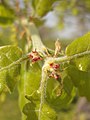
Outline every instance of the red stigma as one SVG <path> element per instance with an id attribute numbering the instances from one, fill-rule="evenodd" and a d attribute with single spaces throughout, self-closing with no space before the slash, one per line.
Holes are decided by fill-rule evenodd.
<path id="1" fill-rule="evenodd" d="M 59 69 L 60 67 L 61 66 L 57 63 L 51 63 L 50 66 L 51 67 L 55 70 Z"/>
<path id="2" fill-rule="evenodd" d="M 55 64 L 54 63 L 53 68 L 56 69 L 60 68 L 60 65 L 59 64 Z"/>
<path id="3" fill-rule="evenodd" d="M 32 62 L 37 62 L 38 60 L 42 60 L 42 59 L 37 51 L 32 51 L 29 55 L 30 58 Z"/>

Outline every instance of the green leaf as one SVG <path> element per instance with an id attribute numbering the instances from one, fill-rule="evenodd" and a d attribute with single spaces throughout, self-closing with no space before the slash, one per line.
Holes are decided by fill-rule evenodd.
<path id="1" fill-rule="evenodd" d="M 52 109 L 48 106 L 50 105 L 44 104 L 43 103 L 42 113 L 41 114 L 41 118 L 39 119 L 38 115 L 39 117 L 39 110 L 40 104 L 37 102 L 28 102 L 24 107 L 23 111 L 26 116 L 27 114 L 27 119 L 25 120 L 57 120 L 56 112 Z"/>
<path id="2" fill-rule="evenodd" d="M 30 68 L 26 69 L 28 68 L 25 66 L 29 66 L 28 60 L 25 65 L 24 63 L 22 74 L 22 78 L 20 82 L 19 92 L 20 96 L 20 100 L 19 98 L 21 110 L 23 110 L 23 120 L 42 120 L 57 120 L 57 115 L 55 111 L 58 111 L 65 107 L 69 105 L 69 104 L 72 100 L 75 95 L 75 87 L 74 87 L 72 82 L 70 78 L 67 74 L 66 72 L 63 72 L 61 76 L 61 77 L 63 81 L 63 89 L 61 94 L 59 95 L 57 95 L 58 89 L 60 92 L 61 88 L 60 87 L 61 87 L 59 82 L 55 80 L 51 79 L 47 80 L 47 84 L 46 86 L 46 82 L 42 81 L 41 83 L 41 69 L 38 64 L 38 63 L 33 64 Z M 44 83 L 42 90 L 39 89 L 42 82 L 43 85 Z M 59 88 L 58 86 L 59 85 Z"/>
<path id="3" fill-rule="evenodd" d="M 13 10 L 9 8 L 8 7 L 1 4 L 0 5 L 0 23 L 1 25 L 5 25 L 10 24 L 14 22 L 15 16 Z"/>
<path id="4" fill-rule="evenodd" d="M 31 94 L 39 89 L 41 77 L 41 70 L 38 64 L 39 63 L 36 63 L 31 66 L 30 65 L 29 61 L 26 61 L 23 65 L 22 63 L 21 78 L 19 85 L 19 103 L 21 111 L 23 110 L 23 108 L 27 103 L 28 102 L 26 98 L 24 97 L 27 95 L 31 95 Z M 25 120 L 25 117 L 22 113 L 22 116 L 23 120 Z M 26 66 L 29 66 L 28 71 L 26 67 Z"/>
<path id="5" fill-rule="evenodd" d="M 27 116 L 27 118 L 23 117 L 23 120 L 40 120 L 57 120 L 57 115 L 55 111 L 58 111 L 64 108 L 70 104 L 72 100 L 75 95 L 75 90 L 76 90 L 70 78 L 66 72 L 66 71 L 62 73 L 61 78 L 62 76 L 63 82 L 63 88 L 61 93 L 60 89 L 61 90 L 60 86 L 61 87 L 59 82 L 54 79 L 48 79 L 46 88 L 41 88 L 45 91 L 43 92 L 44 96 L 44 102 L 41 97 L 42 97 L 40 91 L 39 91 L 41 76 L 40 77 L 41 72 L 40 68 L 36 65 L 38 64 L 34 64 L 29 70 L 29 71 L 24 74 L 25 70 L 25 68 L 23 72 L 24 78 L 26 80 L 22 80 L 23 84 L 23 86 L 21 82 L 20 85 L 22 86 L 20 90 L 20 100 L 21 108 L 23 109 L 23 113 Z M 40 106 L 42 106 L 42 109 L 40 109 Z M 60 96 L 58 92 L 60 92 Z M 44 112 L 44 116 L 43 114 Z M 40 116 L 40 119 L 39 118 Z"/>
<path id="6" fill-rule="evenodd" d="M 45 99 L 46 102 L 56 110 L 59 110 L 67 106 L 72 100 L 75 95 L 76 90 L 72 82 L 72 81 L 69 76 L 67 72 L 68 71 L 65 71 L 61 73 L 61 78 L 63 82 L 61 85 L 57 80 L 53 79 L 49 79 L 47 80 L 47 84 L 46 88 L 43 88 L 47 90 L 43 92 L 47 93 L 44 95 Z M 31 101 L 35 101 L 40 100 L 40 92 L 38 91 L 34 91 L 33 94 L 29 95 L 31 96 L 26 95 L 26 98 Z M 63 86 L 63 90 L 62 88 Z"/>
<path id="7" fill-rule="evenodd" d="M 42 103 L 41 99 L 41 95 L 39 91 L 40 84 L 41 80 L 41 69 L 39 65 L 37 64 L 39 63 L 36 63 L 31 66 L 30 65 L 30 69 L 29 67 L 27 71 L 27 68 L 25 73 L 25 68 L 24 66 L 28 66 L 29 65 L 29 62 L 28 65 L 26 64 L 26 65 L 24 64 L 22 74 L 22 78 L 20 82 L 19 91 L 19 97 L 20 107 L 24 114 L 22 114 L 23 116 L 23 120 L 33 120 L 31 119 L 36 120 L 38 120 L 39 118 L 39 113 L 41 118 L 40 119 L 41 120 L 58 120 L 56 119 L 57 117 L 56 112 L 48 105 L 50 104 L 43 103 L 42 108 L 42 110 L 38 110 L 40 109 L 41 102 Z"/>
<path id="8" fill-rule="evenodd" d="M 52 10 L 52 6 L 54 3 L 55 2 L 58 0 L 33 0 L 33 5 L 35 9 L 37 14 L 41 17 L 42 17 L 48 13 L 48 12 Z"/>
<path id="9" fill-rule="evenodd" d="M 54 108 L 53 110 L 49 105 L 50 104 L 45 103 L 47 102 L 43 103 L 41 112 L 40 110 L 41 100 L 40 102 L 41 97 L 39 91 L 34 91 L 36 92 L 32 92 L 34 93 L 28 96 L 27 94 L 26 97 L 30 102 L 29 102 L 24 106 L 23 110 L 24 114 L 28 115 L 27 116 L 27 120 L 33 119 L 34 120 L 39 120 L 37 119 L 42 120 L 57 120 L 57 115 L 55 111 L 54 112 Z M 39 115 L 40 113 L 40 117 Z"/>
<path id="10" fill-rule="evenodd" d="M 78 89 L 80 96 L 85 96 L 90 102 L 90 72 L 86 72 L 78 70 L 78 69 L 73 66 L 69 66 L 67 70 L 68 74 L 69 75 L 71 79 L 74 84 Z"/>
<path id="11" fill-rule="evenodd" d="M 2 69 L 6 67 L 7 67 L 11 64 L 18 60 L 22 55 L 22 53 L 21 49 L 17 48 L 19 47 L 13 46 L 2 46 L 4 47 L 0 47 L 0 92 L 2 92 L 4 88 L 8 88 L 10 92 L 11 91 L 12 92 L 15 86 L 19 76 L 20 72 L 20 64 L 12 67 L 13 68 L 6 69 Z"/>
<path id="12" fill-rule="evenodd" d="M 87 51 L 89 51 L 90 49 L 90 32 L 81 37 L 72 42 L 71 44 L 67 46 L 66 51 L 66 55 L 69 56 L 70 56 L 80 53 Z M 70 61 L 70 64 L 75 65 L 79 70 L 84 71 L 90 71 L 90 55 L 86 55 L 78 58 L 74 58 L 76 59 Z"/>
<path id="13" fill-rule="evenodd" d="M 53 108 L 57 111 L 61 110 L 62 108 L 66 108 L 66 106 L 68 106 L 71 102 L 75 95 L 76 90 L 71 80 L 66 71 L 64 71 L 61 76 L 61 78 L 63 82 L 63 83 L 61 86 L 58 82 L 57 84 L 57 80 L 55 83 L 55 80 L 50 80 L 48 81 L 47 90 L 47 96 L 46 94 L 47 98 L 47 101 L 51 106 Z"/>

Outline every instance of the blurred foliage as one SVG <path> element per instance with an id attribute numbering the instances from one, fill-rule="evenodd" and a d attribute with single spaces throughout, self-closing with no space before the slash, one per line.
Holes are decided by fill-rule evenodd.
<path id="1" fill-rule="evenodd" d="M 63 0 L 65 1 L 59 0 L 53 0 L 51 3 L 47 1 L 47 2 L 44 3 L 44 0 L 41 0 L 42 4 L 39 3 L 39 0 L 18 0 L 8 0 L 10 1 L 5 0 L 1 0 L 0 5 L 0 41 L 1 41 L 0 44 L 8 44 L 12 43 L 12 41 L 19 41 L 20 44 L 19 45 L 22 43 L 21 36 L 20 38 L 22 31 L 23 33 L 23 28 L 21 27 L 20 29 L 22 19 L 25 18 L 26 18 L 29 20 L 30 20 L 32 16 L 32 19 L 36 24 L 39 28 L 40 26 L 40 31 L 44 40 L 51 39 L 55 40 L 55 34 L 52 35 L 53 29 L 56 34 L 60 29 L 62 31 L 66 26 L 66 21 L 70 16 L 74 16 L 77 22 L 77 33 L 74 34 L 74 38 L 76 34 L 77 35 L 79 29 L 81 31 L 78 33 L 84 33 L 89 30 L 88 29 L 87 25 L 88 21 L 90 18 L 90 0 Z M 51 13 L 57 18 L 57 21 L 52 21 L 57 23 L 54 25 L 56 26 L 52 27 L 52 31 L 49 27 L 46 27 L 47 17 L 47 16 L 50 12 Z M 42 8 L 41 11 L 44 17 L 38 15 L 38 6 L 39 6 L 44 9 L 42 11 Z M 45 12 L 44 8 L 45 9 L 47 10 L 47 5 L 51 8 L 46 12 Z M 71 21 L 67 23 L 70 24 L 70 27 L 73 21 Z M 38 3 L 37 9 L 34 5 L 36 4 Z M 44 6 L 44 7 L 42 6 L 43 4 Z M 14 43 L 16 44 L 18 42 Z M 46 33 L 46 37 L 45 35 Z M 4 36 L 4 40 L 3 38 Z M 5 43 L 4 41 L 5 39 Z M 10 35 L 7 35 L 8 34 Z"/>
<path id="2" fill-rule="evenodd" d="M 5 24 L 3 25 L 7 24 L 5 25 L 12 23 L 13 23 L 14 19 L 15 20 L 14 16 L 14 12 L 10 9 L 8 9 L 8 7 L 6 5 L 0 4 L 0 23 L 1 25 Z M 6 13 L 6 11 L 7 11 L 7 12 Z"/>
<path id="3" fill-rule="evenodd" d="M 52 35 L 52 29 L 51 31 L 48 27 L 46 28 L 45 24 L 47 20 L 45 17 L 50 12 L 54 13 L 53 12 L 53 10 L 56 18 L 57 16 L 58 21 L 56 25 L 53 29 L 54 29 L 58 28 L 62 30 L 65 26 L 65 18 L 66 20 L 68 16 L 75 16 L 78 22 L 78 27 L 83 26 L 83 30 L 86 30 L 85 26 L 84 26 L 89 18 L 90 17 L 90 0 L 59 0 L 53 0 L 53 2 L 48 4 L 48 0 L 46 5 L 44 2 L 46 0 L 21 0 L 21 2 L 18 0 L 1 0 L 0 3 L 0 46 L 8 44 L 18 44 L 21 48 L 25 50 L 27 46 L 23 46 L 27 43 L 27 40 L 23 34 L 24 29 L 22 24 L 21 23 L 22 18 L 27 18 L 28 20 L 32 19 L 29 17 L 32 16 L 34 17 L 33 20 L 39 28 L 44 28 L 40 30 L 40 32 L 44 31 L 42 35 L 43 41 L 48 47 L 54 48 L 54 40 L 56 39 L 54 35 Z M 0 120 L 20 120 L 21 115 L 17 104 L 17 94 L 9 95 L 7 95 L 5 102 L 4 100 L 5 96 L 4 93 L 1 97 L 0 95 L 0 101 L 3 103 L 0 103 Z M 66 108 L 69 110 L 61 110 L 58 120 L 69 120 L 74 118 L 75 117 L 75 113 L 76 103 L 75 103 L 71 105 L 71 108 Z M 62 45 L 62 49 L 65 49 L 66 45 L 72 41 L 66 40 L 61 40 Z M 83 112 L 79 118 L 78 120 L 86 120 L 85 114 Z M 35 4 L 38 2 L 38 4 L 37 8 Z M 47 29 L 48 29 L 48 33 L 44 30 Z M 39 6 L 41 10 L 38 9 L 38 6 Z M 47 36 L 43 35 L 47 33 Z M 40 3 L 41 1 L 42 3 L 42 4 Z M 50 35 L 51 33 L 52 37 Z M 88 16 L 89 16 L 89 17 L 85 17 Z M 52 43 L 51 41 L 52 39 Z"/>
<path id="4" fill-rule="evenodd" d="M 19 112 L 18 101 L 17 101 L 17 97 L 19 96 L 16 93 L 18 92 L 15 90 L 14 93 L 12 93 L 12 95 L 8 93 L 8 94 L 6 94 L 7 95 L 6 100 L 1 103 L 0 103 L 0 120 L 20 120 L 21 119 L 20 111 Z M 15 93 L 16 92 L 16 93 Z"/>

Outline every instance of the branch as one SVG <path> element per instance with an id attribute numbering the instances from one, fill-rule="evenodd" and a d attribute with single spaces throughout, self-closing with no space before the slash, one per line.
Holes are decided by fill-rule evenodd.
<path id="1" fill-rule="evenodd" d="M 41 116 L 43 104 L 45 99 L 46 94 L 47 80 L 47 70 L 46 72 L 43 65 L 42 70 L 42 76 L 39 92 L 40 90 L 41 95 L 40 98 L 40 102 L 39 115 L 39 120 L 41 120 Z"/>
<path id="2" fill-rule="evenodd" d="M 90 55 L 90 51 L 87 51 L 80 53 L 70 56 L 66 56 L 55 58 L 51 57 L 47 59 L 47 62 L 53 61 L 54 62 L 59 62 L 60 63 L 69 61 L 76 58 L 83 57 L 85 55 Z"/>
<path id="3" fill-rule="evenodd" d="M 56 58 L 50 57 L 46 58 L 47 63 L 54 62 L 59 62 L 60 63 L 69 61 L 73 59 L 81 57 L 85 55 L 89 55 L 90 53 L 90 51 L 87 51 L 80 53 L 70 56 L 65 56 Z M 19 64 L 24 61 L 29 59 L 29 55 L 28 57 L 29 54 L 28 54 L 24 56 L 18 60 L 14 62 L 7 66 L 0 69 L 0 72 L 4 70 L 10 69 L 12 67 Z"/>
<path id="4" fill-rule="evenodd" d="M 16 61 L 7 66 L 0 69 L 0 72 L 4 70 L 10 69 L 10 68 L 15 66 L 16 65 L 17 65 L 26 60 L 29 59 L 28 53 L 26 56 L 24 56 Z"/>

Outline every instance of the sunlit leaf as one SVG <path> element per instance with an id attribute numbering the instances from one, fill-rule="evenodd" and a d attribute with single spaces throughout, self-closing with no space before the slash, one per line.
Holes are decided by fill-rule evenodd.
<path id="1" fill-rule="evenodd" d="M 18 77 L 20 73 L 20 65 L 13 66 L 12 68 L 1 70 L 4 68 L 8 66 L 16 61 L 22 56 L 22 52 L 21 49 L 17 48 L 19 47 L 13 46 L 2 46 L 4 47 L 0 47 L 0 91 L 1 93 L 3 89 L 6 88 L 7 88 L 11 91 L 13 91 L 13 90 L 18 79 Z"/>
<path id="2" fill-rule="evenodd" d="M 74 41 L 69 45 L 68 46 L 66 49 L 66 54 L 67 56 L 71 56 L 82 52 L 89 51 L 90 49 L 90 32 L 88 33 L 83 36 L 79 38 Z M 72 64 L 76 66 L 79 70 L 84 71 L 90 71 L 90 55 L 86 55 L 75 59 L 70 62 Z"/>

